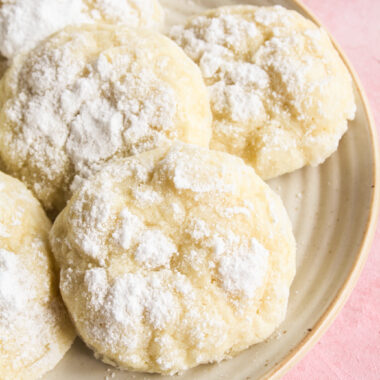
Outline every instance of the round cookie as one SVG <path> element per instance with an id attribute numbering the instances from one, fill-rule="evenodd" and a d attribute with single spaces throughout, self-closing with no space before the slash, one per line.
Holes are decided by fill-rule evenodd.
<path id="1" fill-rule="evenodd" d="M 139 371 L 173 374 L 203 363 L 220 361 L 268 337 L 285 317 L 290 285 L 295 273 L 295 243 L 290 222 L 281 200 L 240 158 L 188 144 L 175 143 L 171 146 L 114 161 L 108 164 L 77 191 L 54 223 L 50 237 L 52 248 L 60 268 L 60 288 L 65 303 L 81 337 L 105 362 L 127 369 Z"/>
<path id="2" fill-rule="evenodd" d="M 115 156 L 127 156 L 158 147 L 172 140 L 177 140 L 207 146 L 211 137 L 211 113 L 208 94 L 199 69 L 176 44 L 166 37 L 153 31 L 103 25 L 66 28 L 42 43 L 34 50 L 23 56 L 19 56 L 0 82 L 0 103 L 2 107 L 0 114 L 0 156 L 8 173 L 23 180 L 35 193 L 46 209 L 56 211 L 63 208 L 72 191 L 81 181 L 99 168 L 101 164 Z"/>
<path id="3" fill-rule="evenodd" d="M 212 109 L 214 117 L 211 148 L 237 155 L 251 165 L 262 178 L 267 179 L 295 170 L 309 164 L 315 166 L 321 163 L 336 150 L 340 139 L 347 129 L 347 119 L 354 119 L 355 105 L 351 78 L 344 64 L 332 45 L 326 32 L 296 12 L 280 7 L 231 6 L 219 8 L 189 19 L 186 25 L 174 26 L 170 35 L 200 67 L 210 92 Z"/>
<path id="4" fill-rule="evenodd" d="M 124 24 L 134 27 L 151 27 L 156 28 L 160 27 L 163 21 L 164 12 L 157 0 L 5 0 L 0 3 L 0 53 L 7 58 L 13 58 L 16 54 L 30 50 L 40 41 L 52 34 L 68 26 L 99 23 Z"/>
<path id="5" fill-rule="evenodd" d="M 51 225 L 40 204 L 32 195 L 21 182 L 0 172 L 0 376 L 2 380 L 33 380 L 39 378 L 58 363 L 70 347 L 75 337 L 74 331 L 58 291 L 58 276 L 54 267 L 53 258 L 50 251 L 48 237 Z"/>

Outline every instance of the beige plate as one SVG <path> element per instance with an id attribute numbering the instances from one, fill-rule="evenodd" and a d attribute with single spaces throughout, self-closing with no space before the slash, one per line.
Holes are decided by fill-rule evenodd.
<path id="1" fill-rule="evenodd" d="M 356 83 L 356 98 L 358 109 L 356 120 L 350 124 L 349 130 L 342 140 L 338 151 L 320 167 L 303 169 L 270 182 L 271 187 L 280 194 L 290 214 L 298 244 L 297 274 L 291 290 L 290 302 L 286 320 L 272 338 L 245 351 L 236 357 L 217 365 L 203 365 L 177 378 L 183 380 L 235 380 L 279 378 L 312 347 L 331 323 L 351 292 L 364 264 L 374 232 L 379 201 L 378 164 L 375 129 L 363 92 L 355 74 L 352 74 Z M 103 380 L 107 378 L 127 380 L 170 379 L 165 377 L 116 371 L 94 359 L 91 352 L 78 340 L 57 368 L 46 376 L 44 380 Z M 317 22 L 313 16 L 298 1 L 286 0 L 237 1 L 213 0 L 162 0 L 168 11 L 167 18 L 169 23 L 180 22 L 184 17 L 207 8 L 236 3 L 248 3 L 262 5 L 280 4 L 297 11 Z"/>

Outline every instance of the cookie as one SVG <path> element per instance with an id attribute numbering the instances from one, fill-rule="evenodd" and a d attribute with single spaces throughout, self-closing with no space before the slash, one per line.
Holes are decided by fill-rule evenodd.
<path id="1" fill-rule="evenodd" d="M 67 28 L 42 43 L 35 50 L 17 58 L 0 83 L 0 106 L 0 158 L 4 163 L 4 171 L 24 181 L 34 192 L 45 208 L 56 212 L 63 208 L 72 191 L 82 180 L 90 175 L 104 163 L 114 157 L 127 156 L 159 147 L 175 139 L 208 147 L 211 134 L 211 113 L 208 94 L 199 69 L 174 42 L 157 32 L 118 26 L 97 25 Z"/>
<path id="2" fill-rule="evenodd" d="M 111 162 L 78 189 L 54 223 L 50 237 L 51 245 L 60 269 L 60 288 L 65 303 L 82 339 L 106 362 L 125 369 L 166 374 L 174 374 L 202 363 L 218 362 L 268 337 L 285 317 L 290 286 L 295 272 L 295 243 L 289 218 L 279 197 L 241 159 L 222 152 L 212 151 L 193 145 L 175 143 L 171 146 Z"/>
<path id="3" fill-rule="evenodd" d="M 347 119 L 353 119 L 355 114 L 355 104 L 351 78 L 344 64 L 332 45 L 326 32 L 299 14 L 281 7 L 230 6 L 216 9 L 192 18 L 185 25 L 175 26 L 169 34 L 200 67 L 209 90 L 214 118 L 211 148 L 231 153 L 243 158 L 265 180 L 306 166 L 320 164 L 336 150 L 340 139 L 347 129 Z"/>
<path id="4" fill-rule="evenodd" d="M 146 27 L 159 28 L 163 21 L 163 10 L 157 0 L 32 0 L 5 0 L 0 3 L 0 53 L 7 58 L 13 58 L 16 54 L 30 50 L 40 41 L 52 34 L 68 26 L 76 26 L 82 24 L 107 23 L 114 24 L 124 24 L 134 27 Z"/>
<path id="5" fill-rule="evenodd" d="M 59 294 L 58 285 L 58 278 L 49 246 L 48 237 L 51 226 L 50 222 L 39 203 L 25 186 L 17 180 L 4 174 L 0 173 L 0 374 L 1 380 L 35 380 L 51 369 L 59 362 L 74 340 L 75 334 L 67 313 Z"/>

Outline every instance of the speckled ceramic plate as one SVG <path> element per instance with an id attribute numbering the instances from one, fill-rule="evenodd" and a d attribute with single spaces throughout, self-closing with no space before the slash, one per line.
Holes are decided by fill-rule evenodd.
<path id="1" fill-rule="evenodd" d="M 353 72 L 356 88 L 356 99 L 358 110 L 355 121 L 350 123 L 349 130 L 342 140 L 338 151 L 322 165 L 316 168 L 306 168 L 270 181 L 272 188 L 282 196 L 291 218 L 298 245 L 297 274 L 291 290 L 290 302 L 286 320 L 268 341 L 254 346 L 232 359 L 216 365 L 205 365 L 186 372 L 177 380 L 237 380 L 279 378 L 312 347 L 331 323 L 351 292 L 365 261 L 374 231 L 379 201 L 378 182 L 378 157 L 374 124 L 369 113 L 368 106 L 357 78 Z M 92 353 L 78 339 L 70 351 L 56 368 L 46 376 L 45 380 L 79 380 L 129 379 L 140 380 L 156 379 L 165 380 L 170 378 L 160 376 L 117 371 L 94 359 Z M 179 22 L 186 17 L 212 7 L 241 3 L 261 5 L 279 4 L 297 11 L 317 22 L 313 16 L 298 1 L 286 0 L 253 0 L 249 1 L 205 0 L 161 0 L 167 10 L 167 23 Z"/>

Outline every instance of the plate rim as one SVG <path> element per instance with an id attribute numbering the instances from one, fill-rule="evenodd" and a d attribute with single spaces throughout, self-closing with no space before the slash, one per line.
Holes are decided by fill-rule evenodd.
<path id="1" fill-rule="evenodd" d="M 368 100 L 358 75 L 344 52 L 335 39 L 319 19 L 301 0 L 291 0 L 309 19 L 319 26 L 326 30 L 335 48 L 348 69 L 358 90 L 358 94 L 362 101 L 365 115 L 368 123 L 373 155 L 373 164 L 372 169 L 373 177 L 372 192 L 369 213 L 365 230 L 360 246 L 357 251 L 356 258 L 351 270 L 337 294 L 331 302 L 326 310 L 310 331 L 281 361 L 265 374 L 257 380 L 275 380 L 279 379 L 283 376 L 292 368 L 310 351 L 326 332 L 334 321 L 345 304 L 354 289 L 366 262 L 371 249 L 376 229 L 380 208 L 380 157 L 378 137 L 376 126 Z"/>

